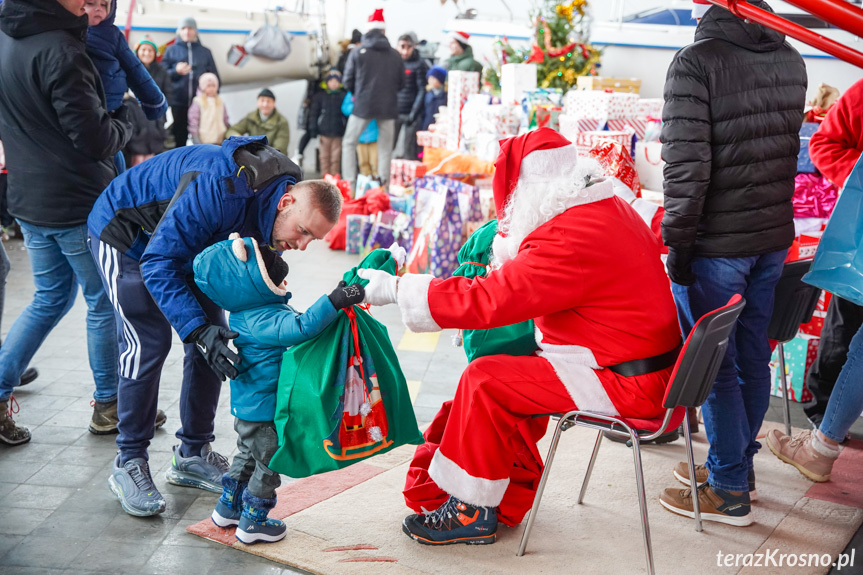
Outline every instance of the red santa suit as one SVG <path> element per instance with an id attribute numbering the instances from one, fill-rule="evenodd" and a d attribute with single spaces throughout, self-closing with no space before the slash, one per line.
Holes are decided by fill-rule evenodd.
<path id="1" fill-rule="evenodd" d="M 542 129 L 503 141 L 494 179 L 495 202 L 500 215 L 517 184 L 538 182 L 542 189 L 572 189 L 555 210 L 545 207 L 511 259 L 482 278 L 437 279 L 428 275 L 405 275 L 398 284 L 398 302 L 406 327 L 420 333 L 448 328 L 487 329 L 535 319 L 538 352 L 531 357 L 491 356 L 476 359 L 463 372 L 454 400 L 444 408 L 430 428 L 430 444 L 418 447 L 405 490 L 407 504 L 417 512 L 436 508 L 450 494 L 473 506 L 499 506 L 499 519 L 510 526 L 519 522 L 530 506 L 542 465 L 535 445 L 544 433 L 548 418 L 534 419 L 533 415 L 580 409 L 643 419 L 658 417 L 671 369 L 625 378 L 603 367 L 664 354 L 680 344 L 680 331 L 668 280 L 660 260 L 660 243 L 638 214 L 625 201 L 615 196 L 610 181 L 575 186 L 577 155 L 573 145 L 553 130 Z M 502 252 L 496 238 L 494 256 Z"/>

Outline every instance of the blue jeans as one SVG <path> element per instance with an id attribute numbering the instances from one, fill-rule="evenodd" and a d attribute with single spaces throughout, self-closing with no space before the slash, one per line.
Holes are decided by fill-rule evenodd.
<path id="1" fill-rule="evenodd" d="M 842 369 L 830 396 L 824 418 L 821 423 L 819 429 L 827 437 L 837 442 L 842 441 L 863 410 L 863 327 L 861 327 L 852 339 L 846 361 Z"/>
<path id="2" fill-rule="evenodd" d="M 5 298 L 5 289 L 7 281 L 7 278 L 11 268 L 11 264 L 2 241 L 0 241 L 0 324 L 2 324 L 2 316 L 4 308 Z"/>
<path id="3" fill-rule="evenodd" d="M 35 287 L 34 299 L 25 309 L 12 326 L 0 350 L 0 402 L 8 399 L 30 361 L 49 333 L 73 306 L 79 284 L 88 307 L 87 320 L 87 337 L 89 361 L 96 385 L 94 399 L 101 402 L 113 400 L 117 395 L 118 378 L 117 367 L 118 346 L 113 308 L 103 288 L 101 277 L 88 247 L 88 234 L 86 225 L 64 228 L 36 226 L 19 221 L 31 265 Z"/>
<path id="4" fill-rule="evenodd" d="M 748 471 L 753 467 L 753 457 L 761 446 L 756 439 L 769 404 L 770 382 L 769 364 L 771 352 L 767 336 L 767 330 L 773 309 L 775 287 L 781 275 L 787 250 L 758 256 L 735 258 L 695 258 L 691 269 L 697 277 L 695 284 L 688 287 L 672 283 L 672 290 L 678 312 L 678 317 L 684 336 L 688 336 L 693 326 L 702 315 L 725 305 L 734 294 L 743 294 L 746 304 L 730 336 L 727 350 L 711 392 L 702 409 L 706 433 L 710 446 L 706 463 L 709 473 L 709 482 L 713 487 L 731 491 L 748 491 Z"/>

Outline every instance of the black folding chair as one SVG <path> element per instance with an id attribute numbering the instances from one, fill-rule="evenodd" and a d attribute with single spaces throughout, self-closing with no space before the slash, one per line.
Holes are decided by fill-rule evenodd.
<path id="1" fill-rule="evenodd" d="M 574 410 L 561 415 L 556 425 L 542 475 L 517 554 L 523 556 L 538 511 L 543 493 L 562 432 L 574 426 L 582 426 L 597 430 L 597 436 L 577 502 L 582 503 L 601 443 L 604 432 L 631 439 L 648 574 L 655 574 L 641 458 L 640 444 L 678 426 L 683 421 L 691 485 L 697 486 L 687 408 L 701 406 L 708 397 L 726 351 L 730 334 L 745 304 L 745 300 L 739 295 L 734 295 L 728 304 L 701 317 L 695 325 L 684 343 L 670 378 L 663 403 L 666 410 L 662 417 L 646 420 L 611 416 L 580 410 Z M 698 496 L 693 497 L 696 531 L 702 531 Z"/>
<path id="2" fill-rule="evenodd" d="M 782 393 L 784 404 L 784 420 L 787 435 L 791 435 L 789 397 L 790 385 L 788 381 L 785 366 L 784 345 L 795 337 L 801 324 L 810 321 L 819 299 L 822 289 L 802 282 L 802 278 L 809 269 L 813 260 L 809 259 L 787 263 L 775 288 L 774 309 L 768 329 L 768 338 L 778 342 L 777 349 L 782 385 Z M 806 372 L 801 376 L 806 379 Z"/>

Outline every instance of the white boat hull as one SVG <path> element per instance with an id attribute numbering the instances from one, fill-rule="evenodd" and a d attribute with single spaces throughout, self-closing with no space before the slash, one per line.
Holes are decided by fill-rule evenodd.
<path id="1" fill-rule="evenodd" d="M 136 0 L 131 22 L 129 42 L 132 47 L 148 35 L 157 45 L 163 45 L 175 38 L 177 24 L 182 18 L 190 16 L 196 19 L 202 44 L 211 50 L 223 85 L 263 82 L 271 82 L 277 79 L 309 79 L 317 77 L 316 63 L 318 56 L 317 30 L 309 15 L 283 11 L 278 12 L 279 27 L 292 35 L 292 52 L 284 61 L 272 61 L 252 56 L 244 66 L 238 67 L 227 62 L 227 55 L 232 45 L 243 45 L 250 32 L 264 25 L 264 13 L 259 9 L 255 12 L 233 9 L 215 8 L 189 3 L 168 2 L 161 0 Z M 129 0 L 120 0 L 115 23 L 122 29 L 126 28 Z M 269 21 L 274 24 L 274 13 L 268 13 Z"/>

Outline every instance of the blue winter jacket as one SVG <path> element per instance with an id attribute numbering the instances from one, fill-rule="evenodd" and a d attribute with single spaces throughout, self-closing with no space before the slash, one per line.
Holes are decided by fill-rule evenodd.
<path id="1" fill-rule="evenodd" d="M 206 248 L 236 232 L 255 238 L 261 246 L 270 243 L 278 204 L 288 185 L 293 185 L 303 177 L 300 169 L 281 153 L 266 145 L 266 136 L 229 138 L 221 146 L 201 145 L 178 148 L 161 154 L 125 172 L 113 180 L 96 201 L 88 219 L 89 231 L 104 243 L 139 261 L 144 283 L 161 310 L 183 340 L 208 320 L 190 288 L 193 258 Z M 242 168 L 235 159 L 235 154 L 244 159 Z"/>
<path id="2" fill-rule="evenodd" d="M 88 28 L 87 37 L 87 53 L 100 74 L 105 93 L 108 112 L 113 112 L 121 106 L 125 94 L 130 88 L 141 104 L 142 109 L 149 120 L 157 120 L 165 115 L 168 107 L 166 98 L 145 67 L 130 48 L 124 35 L 114 23 L 116 11 L 117 0 L 111 0 L 111 6 L 108 16 L 100 24 Z"/>
<path id="3" fill-rule="evenodd" d="M 377 142 L 378 138 L 378 127 L 375 119 L 371 119 L 364 130 L 361 134 L 358 141 L 364 144 Z M 354 105 L 354 98 L 352 92 L 346 92 L 341 108 L 343 114 L 348 117 L 353 113 Z"/>
<path id="4" fill-rule="evenodd" d="M 219 76 L 211 51 L 202 45 L 198 39 L 193 42 L 183 42 L 178 35 L 174 43 L 168 46 L 164 54 L 161 62 L 168 72 L 171 83 L 171 87 L 167 96 L 170 106 L 190 106 L 198 88 L 198 82 L 201 75 L 207 72 L 213 73 Z M 178 62 L 186 62 L 192 67 L 192 71 L 186 75 L 181 75 L 175 70 Z"/>
<path id="5" fill-rule="evenodd" d="M 275 414 L 277 389 L 283 354 L 287 348 L 315 337 L 337 317 L 337 311 L 326 295 L 322 296 L 303 314 L 287 305 L 292 293 L 286 291 L 286 284 L 275 286 L 269 278 L 258 248 L 252 238 L 238 238 L 217 243 L 206 249 L 194 259 L 194 280 L 205 295 L 222 308 L 230 312 L 229 327 L 240 335 L 233 341 L 241 360 L 236 366 L 239 373 L 231 382 L 231 412 L 235 417 L 248 421 L 273 421 Z M 241 260 L 237 253 L 245 255 L 246 261 Z"/>

